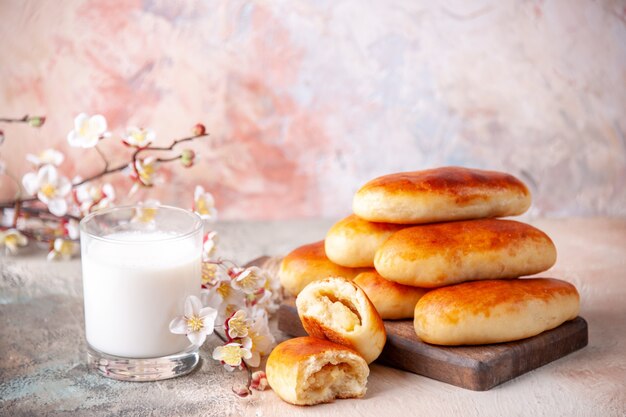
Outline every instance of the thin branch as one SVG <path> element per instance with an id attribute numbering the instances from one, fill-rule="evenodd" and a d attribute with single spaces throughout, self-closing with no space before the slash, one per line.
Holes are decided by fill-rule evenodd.
<path id="1" fill-rule="evenodd" d="M 154 161 L 162 163 L 174 161 L 180 159 L 181 159 L 182 155 L 178 155 L 173 157 L 167 158 L 158 158 Z"/>
<path id="2" fill-rule="evenodd" d="M 72 188 L 82 185 L 86 183 L 100 178 L 106 175 L 107 175 L 124 170 L 128 165 L 128 163 L 125 163 L 114 168 L 108 169 L 90 177 L 84 179 L 79 182 L 75 183 L 72 184 Z"/>
<path id="3" fill-rule="evenodd" d="M 17 200 L 14 207 L 14 211 L 13 218 L 12 227 L 15 228 L 17 227 L 17 223 L 20 215 L 21 204 L 21 200 Z"/>
<path id="4" fill-rule="evenodd" d="M 216 331 L 214 331 L 214 333 L 222 342 L 227 343 L 228 343 L 228 340 L 222 335 Z"/>
<path id="5" fill-rule="evenodd" d="M 207 133 L 203 133 L 205 134 L 196 135 L 176 140 L 175 140 L 167 147 L 149 147 L 139 148 L 135 153 L 135 157 L 141 152 L 146 150 L 155 151 L 167 151 L 172 150 L 179 144 L 185 142 L 191 141 L 201 137 L 206 137 L 210 135 Z"/>
<path id="6" fill-rule="evenodd" d="M 243 368 L 245 368 L 247 372 L 247 387 L 250 392 L 251 394 L 252 392 L 250 388 L 252 383 L 252 371 L 247 363 L 243 358 L 242 360 L 242 364 Z"/>
<path id="7" fill-rule="evenodd" d="M 0 122 L 9 123 L 27 123 L 29 119 L 29 117 L 30 116 L 26 115 L 21 118 L 0 118 Z"/>
<path id="8" fill-rule="evenodd" d="M 96 144 L 95 149 L 98 153 L 104 162 L 105 164 L 104 170 L 105 172 L 108 170 L 109 166 L 109 162 L 105 155 L 100 148 Z"/>
<path id="9" fill-rule="evenodd" d="M 41 208 L 22 206 L 21 209 L 22 212 L 30 214 L 49 216 L 53 219 L 60 220 L 64 219 L 67 220 L 73 220 L 80 221 L 81 219 L 80 217 L 69 214 L 66 214 L 62 216 L 58 216 L 54 214 L 52 214 L 49 210 Z"/>

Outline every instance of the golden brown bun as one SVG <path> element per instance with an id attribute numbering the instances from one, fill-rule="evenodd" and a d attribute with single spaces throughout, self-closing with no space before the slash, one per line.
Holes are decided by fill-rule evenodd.
<path id="1" fill-rule="evenodd" d="M 365 270 L 344 267 L 334 263 L 327 258 L 324 248 L 324 241 L 320 241 L 315 243 L 304 245 L 294 250 L 285 257 L 280 265 L 279 276 L 280 282 L 287 293 L 295 296 L 309 283 L 316 280 L 331 276 L 340 276 L 350 280 Z"/>
<path id="2" fill-rule="evenodd" d="M 331 402 L 336 398 L 351 398 L 364 397 L 366 390 L 366 386 L 369 369 L 363 358 L 353 350 L 344 346 L 326 340 L 309 337 L 301 337 L 285 341 L 274 348 L 267 361 L 266 372 L 268 383 L 277 395 L 287 402 L 298 405 L 310 405 Z"/>
<path id="3" fill-rule="evenodd" d="M 380 177 L 366 183 L 356 194 L 353 201 L 353 210 L 356 215 L 368 221 L 404 224 L 415 224 L 481 218 L 512 216 L 524 213 L 531 205 L 531 197 L 528 188 L 519 180 L 511 175 L 499 172 L 456 167 L 441 168 L 393 174 Z"/>
<path id="4" fill-rule="evenodd" d="M 325 243 L 325 247 L 326 253 L 329 259 L 337 264 L 348 267 L 374 267 L 374 256 L 376 251 L 381 244 L 395 232 L 407 226 L 385 223 L 375 223 L 364 220 L 353 214 L 341 220 L 331 227 L 326 236 Z"/>
<path id="5" fill-rule="evenodd" d="M 479 220 L 444 223 L 415 226 L 401 230 L 390 237 L 378 250 L 375 257 L 376 270 L 385 278 L 402 284 L 428 288 L 438 287 L 471 280 L 509 278 L 535 274 L 547 270 L 556 262 L 556 249 L 553 243 L 545 233 L 527 224 L 509 220 L 484 219 Z"/>
<path id="6" fill-rule="evenodd" d="M 356 277 L 353 282 L 362 289 L 373 304 L 380 315 L 382 319 L 400 319 L 413 318 L 415 306 L 417 302 L 428 290 L 423 288 L 413 287 L 400 284 L 382 278 L 376 271 L 371 272 L 363 272 Z"/>
<path id="7" fill-rule="evenodd" d="M 533 279 L 493 280 L 470 282 L 432 290 L 419 300 L 415 308 L 414 326 L 417 336 L 425 342 L 443 345 L 470 345 L 506 342 L 527 338 L 556 327 L 578 315 L 579 307 L 579 294 L 574 286 L 566 282 L 554 279 L 539 278 Z"/>
<path id="8" fill-rule="evenodd" d="M 333 277 L 310 283 L 300 293 L 296 299 L 296 307 L 303 327 L 310 336 L 326 339 L 353 348 L 369 363 L 373 361 L 380 355 L 386 340 L 386 332 L 381 318 L 374 306 L 363 291 L 358 286 L 343 278 Z"/>

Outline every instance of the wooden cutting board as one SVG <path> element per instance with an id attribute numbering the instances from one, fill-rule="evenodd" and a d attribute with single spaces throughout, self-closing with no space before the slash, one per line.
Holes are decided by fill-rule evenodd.
<path id="1" fill-rule="evenodd" d="M 582 348 L 588 344 L 587 322 L 582 318 L 578 317 L 573 320 L 565 323 L 557 328 L 533 337 L 514 342 L 476 346 L 445 347 L 427 344 L 418 339 L 414 330 L 412 320 L 386 321 L 387 341 L 383 351 L 376 362 L 395 368 L 421 375 L 464 388 L 477 391 L 485 391 Z M 293 298 L 285 300 L 278 311 L 279 329 L 291 336 L 306 336 L 298 316 Z"/>
<path id="2" fill-rule="evenodd" d="M 432 345 L 422 342 L 415 334 L 412 320 L 385 321 L 387 340 L 383 351 L 376 362 L 395 368 L 421 375 L 464 388 L 477 391 L 484 391 L 567 355 L 586 346 L 588 342 L 588 330 L 586 321 L 581 316 L 554 329 L 533 337 L 514 342 L 487 345 L 448 347 Z M 287 298 L 278 311 L 279 329 L 291 336 L 297 337 L 306 335 L 299 318 L 293 298 Z M 249 265 L 267 266 L 276 269 L 280 259 L 263 257 L 252 261 Z"/>

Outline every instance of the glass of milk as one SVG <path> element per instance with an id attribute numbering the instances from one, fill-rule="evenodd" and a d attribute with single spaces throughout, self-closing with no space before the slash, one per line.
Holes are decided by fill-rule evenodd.
<path id="1" fill-rule="evenodd" d="M 127 206 L 100 210 L 85 217 L 80 224 L 86 338 L 90 366 L 105 376 L 120 380 L 149 381 L 171 378 L 189 373 L 199 362 L 198 348 L 191 345 L 186 336 L 173 334 L 169 330 L 169 323 L 174 317 L 182 315 L 185 298 L 190 295 L 199 296 L 201 285 L 201 256 L 203 221 L 195 213 L 178 208 L 165 206 L 149 207 Z"/>

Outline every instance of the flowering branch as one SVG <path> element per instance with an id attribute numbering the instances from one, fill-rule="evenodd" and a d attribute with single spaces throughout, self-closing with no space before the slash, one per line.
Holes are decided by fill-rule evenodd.
<path id="1" fill-rule="evenodd" d="M 112 174 L 121 173 L 128 175 L 134 183 L 129 195 L 133 194 L 137 187 L 152 187 L 158 179 L 158 165 L 179 160 L 184 167 L 192 166 L 196 155 L 191 149 L 184 149 L 175 155 L 159 157 L 151 156 L 144 157 L 144 153 L 157 153 L 173 151 L 182 144 L 209 136 L 203 124 L 195 124 L 192 135 L 174 140 L 167 146 L 151 146 L 156 134 L 151 130 L 129 126 L 121 137 L 124 145 L 133 149 L 128 162 L 113 166 L 98 142 L 112 135 L 107 130 L 107 120 L 101 115 L 90 116 L 81 112 L 74 120 L 74 129 L 68 133 L 67 140 L 71 146 L 88 149 L 93 147 L 104 163 L 103 169 L 85 178 L 76 177 L 71 182 L 56 169 L 64 161 L 64 155 L 57 150 L 48 149 L 36 155 L 28 154 L 25 158 L 36 166 L 37 171 L 28 173 L 20 180 L 6 170 L 5 164 L 0 159 L 0 174 L 6 174 L 17 186 L 17 193 L 12 200 L 0 202 L 0 231 L 20 233 L 25 237 L 18 239 L 0 232 L 0 245 L 8 249 L 7 240 L 24 242 L 27 237 L 50 243 L 76 242 L 78 238 L 77 222 L 86 214 L 111 205 L 115 197 L 113 186 L 107 183 L 100 185 L 95 182 Z M 198 185 L 195 190 L 193 207 L 205 220 L 216 216 L 213 197 Z M 46 117 L 25 115 L 21 118 L 0 118 L 0 122 L 13 123 L 27 123 L 34 127 L 42 126 Z M 76 247 L 67 253 L 76 253 Z M 4 141 L 4 133 L 0 131 L 0 136 Z"/>
<path id="2" fill-rule="evenodd" d="M 246 387 L 249 393 L 250 391 L 251 393 L 250 388 L 252 384 L 252 371 L 250 367 L 247 363 L 245 359 L 242 359 L 242 362 L 241 367 L 247 371 L 247 382 Z M 232 342 L 232 339 L 230 340 L 225 337 L 218 332 L 214 330 L 214 334 L 225 344 Z M 234 392 L 239 395 L 240 395 L 239 392 Z"/>
<path id="3" fill-rule="evenodd" d="M 33 116 L 25 115 L 21 118 L 12 118 L 0 117 L 0 122 L 7 123 L 26 123 L 34 127 L 40 127 L 44 124 L 46 119 L 45 116 Z"/>
<path id="4" fill-rule="evenodd" d="M 96 180 L 113 173 L 120 172 L 126 169 L 129 165 L 133 167 L 137 175 L 139 175 L 136 167 L 139 154 L 145 151 L 169 151 L 174 149 L 174 147 L 180 143 L 190 141 L 204 137 L 209 137 L 208 132 L 201 135 L 196 135 L 173 141 L 169 147 L 151 147 L 139 148 L 133 152 L 131 159 L 131 163 L 125 163 L 109 169 L 110 164 L 106 157 L 97 146 L 95 148 L 102 157 L 105 163 L 105 169 L 99 173 L 87 178 L 73 184 L 73 188 L 95 180 Z M 181 159 L 182 158 L 182 154 L 169 158 L 156 158 L 155 162 L 165 163 Z M 3 203 L 0 203 L 0 208 L 3 207 Z M 147 186 L 152 186 L 147 184 L 141 184 Z"/>
<path id="5" fill-rule="evenodd" d="M 204 342 L 206 335 L 215 334 L 223 344 L 214 348 L 212 358 L 221 362 L 227 371 L 245 370 L 247 374 L 246 384 L 236 383 L 231 390 L 240 397 L 246 397 L 252 393 L 251 389 L 263 390 L 268 386 L 264 371 L 252 371 L 261 365 L 261 357 L 270 353 L 276 341 L 270 331 L 268 322 L 269 316 L 275 312 L 282 299 L 282 294 L 277 272 L 255 266 L 241 267 L 229 261 L 212 259 L 218 238 L 217 233 L 212 231 L 205 236 L 203 247 L 202 286 L 201 295 L 203 308 L 199 305 L 196 296 L 189 296 L 185 304 L 185 315 L 174 318 L 170 324 L 170 330 L 176 334 L 185 334 L 193 344 L 197 340 Z M 215 319 L 206 321 L 208 317 L 216 317 Z M 202 327 L 196 324 L 203 323 Z M 223 329 L 223 333 L 217 329 Z"/>

